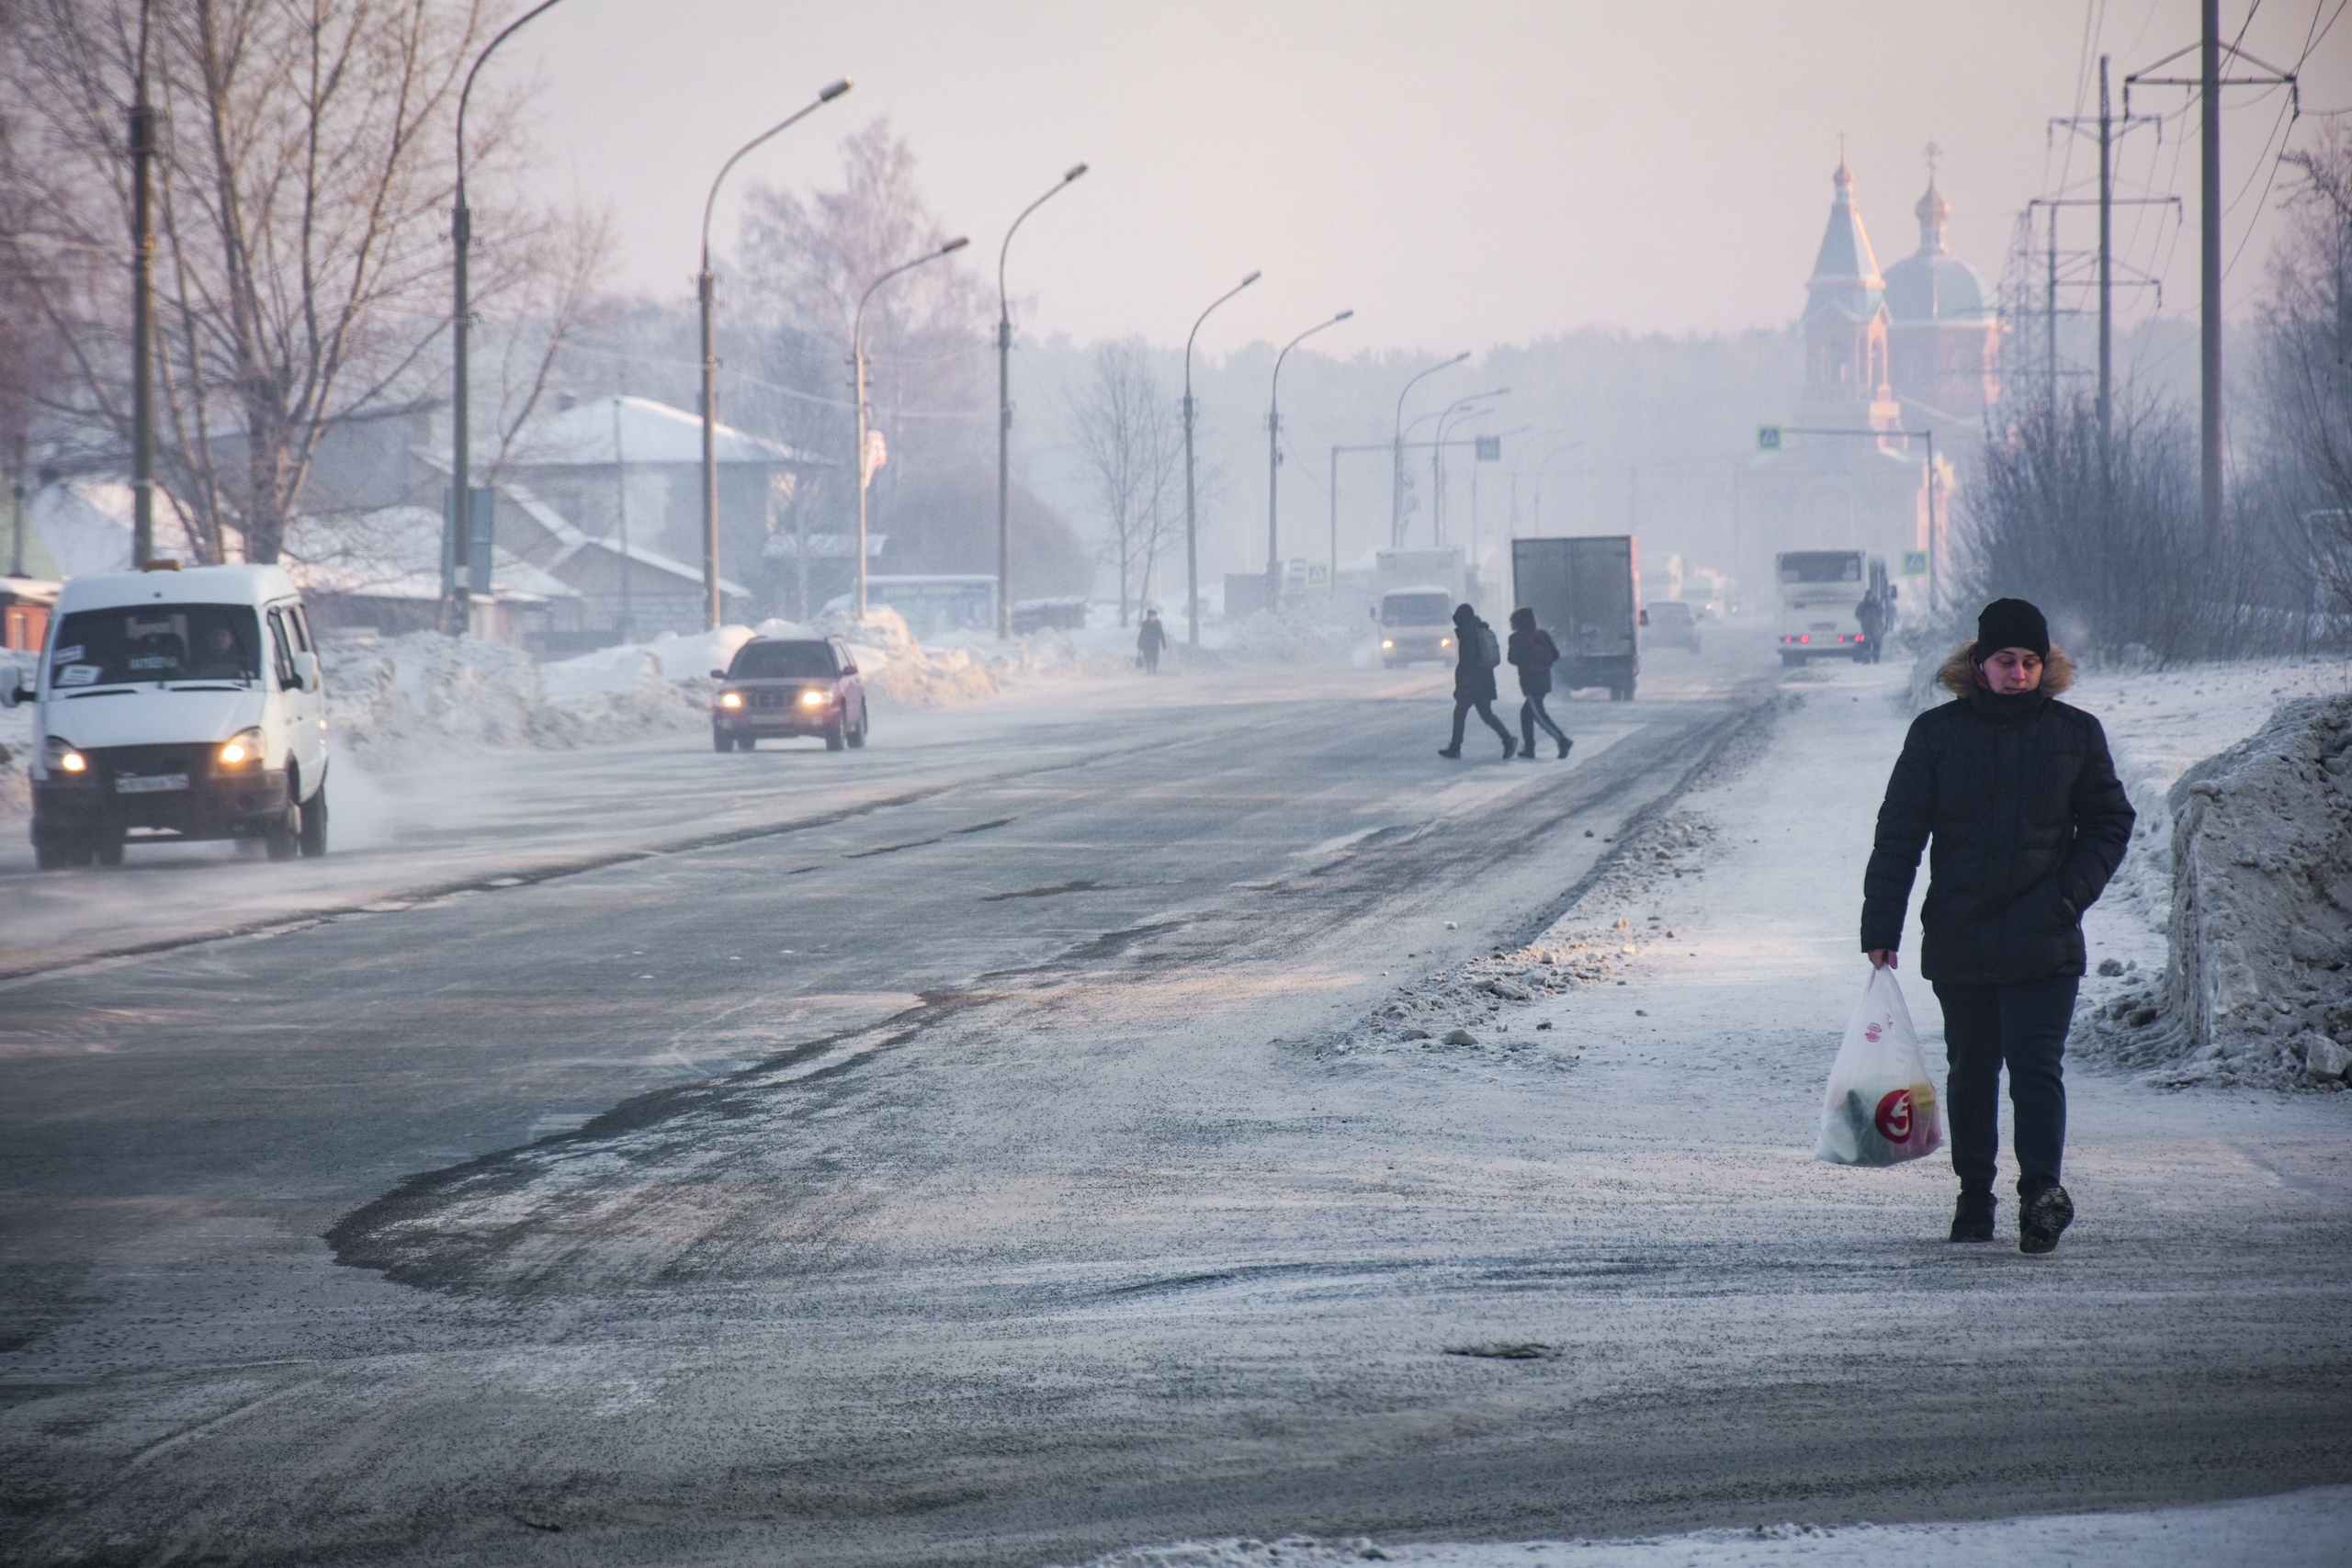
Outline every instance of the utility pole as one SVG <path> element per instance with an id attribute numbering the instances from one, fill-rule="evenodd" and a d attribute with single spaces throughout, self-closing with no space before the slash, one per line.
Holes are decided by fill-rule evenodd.
<path id="1" fill-rule="evenodd" d="M 155 149 L 154 118 L 148 95 L 147 66 L 150 4 L 142 0 L 135 100 L 130 115 L 130 147 L 133 163 L 132 351 L 133 400 L 132 462 L 133 513 L 132 569 L 144 570 L 153 553 L 153 268 L 155 247 L 152 216 L 152 165 Z"/>
<path id="2" fill-rule="evenodd" d="M 2060 259 L 2078 259 L 2086 253 L 2058 250 L 2055 241 L 2056 209 L 2070 207 L 2098 207 L 2103 238 L 2099 251 L 2095 254 L 2097 286 L 2100 298 L 2101 420 L 2102 438 L 2107 428 L 2108 370 L 2111 364 L 2111 312 L 2109 303 L 2115 285 L 2113 254 L 2107 241 L 2112 208 L 2125 206 L 2168 206 L 2177 210 L 2181 205 L 2177 197 L 2119 198 L 2105 191 L 2099 198 L 2034 197 L 2027 205 L 2028 231 L 2036 209 L 2051 209 L 2044 295 L 2046 394 L 2053 407 L 2060 373 L 2056 334 L 2057 317 L 2080 312 L 2062 309 L 2056 304 Z M 2133 268 L 2122 283 L 2126 287 L 2155 288 L 2161 303 L 2161 281 Z M 2122 125 L 2157 123 L 2145 117 L 2128 117 L 2116 122 Z M 2052 125 L 2076 125 L 2073 119 L 2053 119 Z"/>
<path id="3" fill-rule="evenodd" d="M 2293 112 L 2300 114 L 2299 85 L 2293 73 L 2280 71 L 2220 39 L 2219 0 L 2201 0 L 2200 40 L 2125 77 L 2124 111 L 2129 118 L 2131 90 L 2134 85 L 2190 87 L 2199 93 L 2200 114 L 2200 513 L 2208 541 L 2219 538 L 2223 505 L 2223 376 L 2222 299 L 2221 88 L 2237 85 L 2287 85 Z M 2199 75 L 2165 77 L 2150 74 L 2195 51 L 2199 59 Z M 2223 55 L 2268 73 L 2229 77 L 2222 74 Z"/>
<path id="4" fill-rule="evenodd" d="M 2059 117 L 2049 121 L 2052 129 L 2062 127 L 2075 134 L 2096 134 L 2099 155 L 2098 197 L 2098 238 L 2097 254 L 2098 335 L 2098 384 L 2097 412 L 2103 446 L 2111 433 L 2112 399 L 2113 273 L 2112 213 L 2117 205 L 2147 205 L 2154 199 L 2178 206 L 2177 198 L 2144 198 L 2119 203 L 2114 195 L 2114 148 L 2116 140 L 2139 126 L 2154 126 L 2162 141 L 2161 117 L 2115 116 L 2110 104 L 2110 58 L 2100 56 L 2098 113 L 2094 117 Z"/>
<path id="5" fill-rule="evenodd" d="M 2057 270 L 2056 216 L 2053 210 L 2048 217 L 2045 293 L 2045 405 L 2054 412 L 2057 403 L 2058 356 L 2057 339 Z"/>

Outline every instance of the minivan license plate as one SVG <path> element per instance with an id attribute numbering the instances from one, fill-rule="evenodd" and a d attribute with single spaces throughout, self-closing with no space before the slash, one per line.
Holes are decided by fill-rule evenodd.
<path id="1" fill-rule="evenodd" d="M 185 773 L 160 775 L 132 775 L 117 777 L 116 791 L 122 794 L 150 793 L 186 790 L 189 787 L 188 775 Z"/>

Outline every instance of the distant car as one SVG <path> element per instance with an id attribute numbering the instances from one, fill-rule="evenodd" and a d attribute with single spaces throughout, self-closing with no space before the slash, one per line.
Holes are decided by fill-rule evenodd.
<path id="1" fill-rule="evenodd" d="M 1646 639 L 1652 647 L 1679 647 L 1696 652 L 1700 649 L 1700 633 L 1692 605 L 1683 600 L 1663 600 L 1650 603 L 1645 606 Z"/>
<path id="2" fill-rule="evenodd" d="M 750 751 L 761 738 L 822 737 L 829 750 L 863 747 L 868 735 L 868 709 L 859 672 L 845 646 L 831 638 L 754 638 L 741 646 L 728 670 L 711 672 L 723 684 L 714 700 L 712 714 L 714 749 Z"/>

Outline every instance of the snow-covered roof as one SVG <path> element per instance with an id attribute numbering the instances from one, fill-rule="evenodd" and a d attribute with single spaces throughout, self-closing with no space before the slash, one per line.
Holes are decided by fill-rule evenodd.
<path id="1" fill-rule="evenodd" d="M 858 553 L 856 536 L 848 534 L 812 533 L 806 536 L 779 532 L 768 536 L 762 551 L 765 558 L 775 559 L 797 559 L 805 555 L 808 559 L 855 559 Z M 865 550 L 869 558 L 881 555 L 887 546 L 888 535 L 868 533 Z"/>
<path id="2" fill-rule="evenodd" d="M 587 535 L 521 483 L 508 482 L 498 486 L 499 491 L 518 507 L 537 525 L 558 542 L 557 553 L 548 561 L 548 570 L 556 571 L 585 551 L 601 551 L 658 572 L 701 584 L 702 570 L 633 542 L 624 550 L 616 540 Z M 748 596 L 751 590 L 722 576 L 718 581 L 722 595 Z"/>
<path id="3" fill-rule="evenodd" d="M 423 601 L 440 598 L 443 518 L 429 507 L 398 506 L 330 520 L 302 515 L 288 525 L 280 561 L 305 593 Z M 492 545 L 492 595 L 552 599 L 581 597 L 576 590 L 546 570 Z"/>
<path id="4" fill-rule="evenodd" d="M 132 486 L 124 482 L 77 480 L 44 484 L 28 498 L 25 568 L 36 576 L 63 580 L 93 573 L 130 570 L 134 502 Z M 193 564 L 201 558 L 175 500 L 159 484 L 154 490 L 153 554 Z"/>
<path id="5" fill-rule="evenodd" d="M 640 397 L 611 397 L 590 400 L 533 420 L 517 441 L 512 466 L 526 468 L 540 466 L 609 466 L 616 463 L 698 464 L 702 461 L 702 422 L 698 414 Z M 714 432 L 715 458 L 721 464 L 823 466 L 823 459 L 722 423 Z"/>

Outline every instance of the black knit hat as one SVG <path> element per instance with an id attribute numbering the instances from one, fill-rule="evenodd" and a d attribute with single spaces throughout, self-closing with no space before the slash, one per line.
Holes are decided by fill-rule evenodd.
<path id="1" fill-rule="evenodd" d="M 2038 608 L 2023 599 L 2005 598 L 1989 603 L 1981 612 L 1972 659 L 1980 663 L 1996 652 L 2010 648 L 2027 649 L 2046 660 L 2051 649 L 2046 619 Z"/>

